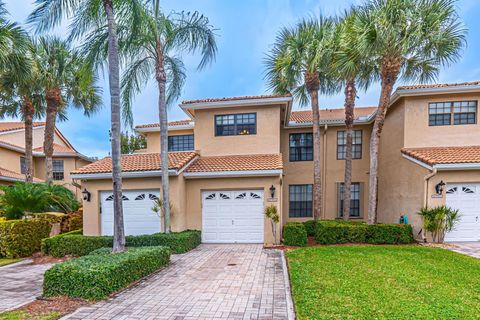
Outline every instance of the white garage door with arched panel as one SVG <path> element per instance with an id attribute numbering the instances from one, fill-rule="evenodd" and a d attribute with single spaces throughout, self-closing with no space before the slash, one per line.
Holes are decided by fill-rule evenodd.
<path id="1" fill-rule="evenodd" d="M 263 191 L 259 190 L 238 190 L 234 191 L 206 191 L 202 192 L 202 241 L 206 243 L 264 243 L 264 221 L 263 212 L 264 208 Z"/>
<path id="2" fill-rule="evenodd" d="M 152 211 L 153 203 L 159 196 L 159 190 L 129 190 L 127 191 L 123 191 L 123 208 L 125 232 L 126 235 L 136 235 L 151 234 L 160 232 L 161 222 L 159 216 Z M 113 193 L 110 191 L 100 193 L 101 201 L 101 235 L 113 235 Z"/>
<path id="3" fill-rule="evenodd" d="M 446 191 L 446 205 L 452 208 L 459 210 L 461 216 L 459 221 L 453 231 L 446 234 L 445 241 L 480 241 L 480 183 L 470 184 L 464 183 L 466 184 L 448 184 Z"/>

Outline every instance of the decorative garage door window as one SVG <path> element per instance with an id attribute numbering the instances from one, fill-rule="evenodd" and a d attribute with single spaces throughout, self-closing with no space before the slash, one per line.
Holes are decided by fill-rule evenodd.
<path id="1" fill-rule="evenodd" d="M 454 187 L 449 189 L 445 192 L 448 194 L 455 194 L 457 191 L 457 187 Z"/>
<path id="2" fill-rule="evenodd" d="M 104 200 L 109 201 L 113 201 L 114 197 L 113 194 L 109 196 Z M 124 195 L 122 195 L 122 196 L 123 201 L 127 201 L 130 199 Z"/>
<path id="3" fill-rule="evenodd" d="M 247 200 L 262 199 L 262 191 L 256 191 L 252 192 L 218 192 L 206 193 L 204 197 L 205 200 Z"/>
<path id="4" fill-rule="evenodd" d="M 205 200 L 214 200 L 216 199 L 216 195 L 217 194 L 213 193 L 208 195 L 205 197 Z"/>
<path id="5" fill-rule="evenodd" d="M 159 199 L 156 195 L 150 194 L 149 195 L 149 199 L 152 200 L 158 200 Z"/>
<path id="6" fill-rule="evenodd" d="M 462 191 L 465 193 L 470 194 L 474 194 L 475 192 L 475 191 L 468 187 L 462 187 Z"/>

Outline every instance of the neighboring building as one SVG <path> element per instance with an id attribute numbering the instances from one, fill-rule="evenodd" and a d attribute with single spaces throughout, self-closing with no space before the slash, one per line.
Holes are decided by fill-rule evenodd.
<path id="1" fill-rule="evenodd" d="M 172 230 L 201 229 L 203 242 L 234 242 L 273 243 L 273 238 L 269 222 L 263 217 L 264 206 L 275 205 L 281 214 L 279 227 L 289 221 L 305 221 L 313 218 L 312 205 L 313 159 L 312 117 L 310 111 L 292 111 L 292 97 L 271 95 L 185 101 L 180 106 L 191 119 L 169 123 L 169 156 L 170 192 L 173 209 Z M 420 237 L 421 221 L 416 213 L 422 206 L 444 204 L 461 209 L 463 217 L 456 231 L 448 235 L 449 240 L 480 240 L 480 129 L 477 106 L 480 95 L 480 83 L 401 87 L 395 91 L 382 135 L 379 158 L 379 181 L 378 222 L 397 223 L 405 213 L 414 227 L 415 234 Z M 161 180 L 159 124 L 138 125 L 136 131 L 147 138 L 147 148 L 141 153 L 123 156 L 122 163 L 123 169 L 124 209 L 126 234 L 138 234 L 158 232 L 161 228 L 160 218 L 151 211 L 152 201 L 160 196 Z M 344 109 L 321 110 L 323 219 L 338 219 L 342 211 L 345 146 Z M 84 232 L 89 235 L 112 234 L 113 214 L 111 183 L 111 158 L 106 158 L 72 172 L 72 178 L 82 181 L 82 185 L 91 195 L 90 201 L 84 201 Z M 369 144 L 376 107 L 356 107 L 355 114 L 353 185 L 351 191 L 351 220 L 365 220 L 368 208 L 369 160 Z M 442 194 L 436 192 L 442 179 L 445 184 Z"/>
<path id="2" fill-rule="evenodd" d="M 24 124 L 21 122 L 0 122 L 0 185 L 12 184 L 19 181 L 25 181 L 25 135 Z M 75 193 L 79 198 L 82 192 L 72 182 L 70 176 L 70 172 L 79 168 L 92 162 L 92 160 L 76 151 L 69 141 L 56 128 L 54 139 L 53 172 L 54 181 L 55 183 L 64 185 Z M 45 163 L 45 157 L 43 151 L 43 141 L 45 126 L 44 122 L 35 122 L 33 130 L 33 152 L 34 182 L 40 182 L 46 180 Z"/>

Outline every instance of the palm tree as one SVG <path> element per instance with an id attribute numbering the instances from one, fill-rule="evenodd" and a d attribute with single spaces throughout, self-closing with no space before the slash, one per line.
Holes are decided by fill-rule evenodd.
<path id="1" fill-rule="evenodd" d="M 2 104 L 0 106 L 0 118 L 7 116 L 16 118 L 19 117 L 24 121 L 25 129 L 25 182 L 33 183 L 33 120 L 41 118 L 44 114 L 45 108 L 45 96 L 43 88 L 40 83 L 37 60 L 35 60 L 32 50 L 26 52 L 22 51 L 12 53 L 22 55 L 16 59 L 23 61 L 21 65 L 13 63 L 8 65 L 3 68 L 0 78 L 0 88 Z M 29 48 L 33 49 L 33 45 Z"/>
<path id="2" fill-rule="evenodd" d="M 22 72 L 24 72 L 26 68 L 23 64 L 23 53 L 27 52 L 29 43 L 27 35 L 23 29 L 15 23 L 8 21 L 8 12 L 5 8 L 4 2 L 0 0 L 0 70 L 7 66 L 15 65 L 19 68 L 23 66 Z"/>
<path id="3" fill-rule="evenodd" d="M 179 54 L 183 52 L 192 53 L 200 51 L 202 57 L 197 69 L 202 69 L 214 60 L 217 50 L 214 31 L 207 18 L 197 12 L 191 13 L 173 13 L 165 16 L 161 11 L 159 1 L 151 1 L 151 6 L 147 5 L 136 12 L 142 17 L 135 27 L 131 25 L 132 19 L 124 18 L 119 23 L 119 44 L 122 54 L 128 63 L 122 79 L 122 100 L 124 116 L 127 123 L 132 124 L 131 107 L 133 97 L 143 89 L 146 82 L 153 78 L 157 83 L 159 96 L 158 101 L 158 106 L 160 129 L 160 149 L 162 172 L 162 203 L 170 203 L 169 196 L 168 158 L 168 130 L 167 107 L 173 104 L 179 97 L 186 77 L 184 65 Z M 98 29 L 96 33 L 91 34 L 86 41 L 85 51 L 92 53 L 91 60 L 102 59 L 94 48 L 105 48 L 105 30 Z M 170 209 L 167 205 L 164 211 L 164 229 L 166 233 L 170 232 Z"/>
<path id="4" fill-rule="evenodd" d="M 95 85 L 97 79 L 93 71 L 82 57 L 64 41 L 54 37 L 40 37 L 37 43 L 35 44 L 34 57 L 38 62 L 38 69 L 40 83 L 44 86 L 45 97 L 46 101 L 46 118 L 45 125 L 44 146 L 46 173 L 46 182 L 53 182 L 53 146 L 57 116 L 60 112 L 64 113 L 66 108 L 71 105 L 79 109 L 83 109 L 85 116 L 90 116 L 99 109 L 101 103 L 101 99 L 99 95 L 100 88 Z"/>
<path id="5" fill-rule="evenodd" d="M 448 65 L 457 60 L 460 52 L 465 43 L 465 30 L 455 9 L 455 0 L 372 0 L 367 5 L 360 7 L 354 20 L 355 37 L 357 42 L 357 50 L 371 57 L 378 69 L 381 82 L 381 91 L 370 143 L 370 165 L 368 219 L 368 224 L 375 224 L 377 215 L 378 157 L 379 143 L 393 88 L 399 78 L 409 81 L 427 82 L 437 78 L 440 66 Z"/>
<path id="6" fill-rule="evenodd" d="M 294 28 L 283 28 L 278 35 L 271 53 L 267 55 L 266 64 L 267 71 L 266 76 L 270 89 L 277 93 L 292 93 L 301 105 L 306 105 L 310 100 L 313 118 L 313 138 L 314 144 L 313 148 L 314 174 L 313 193 L 314 219 L 320 219 L 322 215 L 321 162 L 320 150 L 321 138 L 318 96 L 319 92 L 326 93 L 334 92 L 338 86 L 332 77 L 330 69 L 334 48 L 335 22 L 331 19 L 320 16 L 319 18 L 304 19 Z"/>
<path id="7" fill-rule="evenodd" d="M 368 56 L 357 50 L 353 27 L 356 13 L 355 7 L 345 13 L 337 25 L 336 36 L 336 49 L 332 69 L 338 77 L 339 81 L 343 82 L 345 98 L 344 106 L 345 110 L 346 140 L 345 168 L 343 190 L 343 208 L 342 215 L 344 220 L 348 220 L 350 215 L 351 203 L 352 169 L 353 145 L 354 110 L 357 91 L 359 87 L 365 90 L 369 87 L 370 83 L 374 78 L 375 65 Z"/>

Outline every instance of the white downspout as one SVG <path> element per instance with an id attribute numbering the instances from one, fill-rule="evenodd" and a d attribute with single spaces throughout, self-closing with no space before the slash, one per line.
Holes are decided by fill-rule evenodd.
<path id="1" fill-rule="evenodd" d="M 429 200 L 428 202 L 429 197 L 428 196 L 429 184 L 429 180 L 437 174 L 437 169 L 435 168 L 433 168 L 432 172 L 431 172 L 424 177 L 424 194 L 425 194 L 423 203 L 423 207 L 427 207 Z M 422 226 L 422 239 L 425 243 L 426 241 L 425 231 L 423 227 Z"/>
<path id="2" fill-rule="evenodd" d="M 322 211 L 323 219 L 327 218 L 326 217 L 326 164 L 327 160 L 326 162 L 327 156 L 326 158 L 327 152 L 327 135 L 328 125 L 326 124 L 324 125 L 323 142 L 323 151 L 322 172 L 322 190 L 323 196 L 322 194 L 323 199 L 322 204 Z"/>

